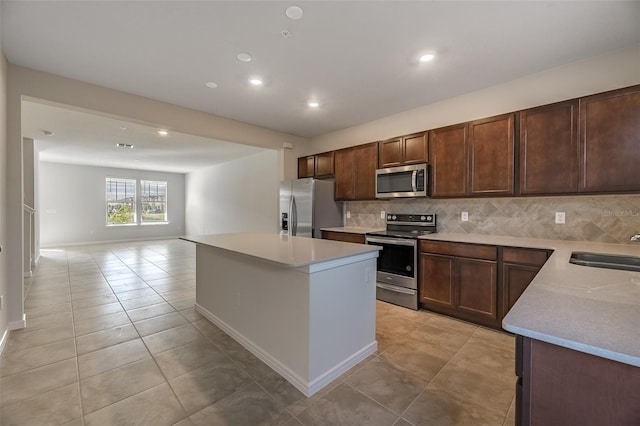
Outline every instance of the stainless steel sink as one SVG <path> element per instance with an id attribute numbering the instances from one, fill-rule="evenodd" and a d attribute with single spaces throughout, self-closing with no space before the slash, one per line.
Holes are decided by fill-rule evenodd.
<path id="1" fill-rule="evenodd" d="M 640 272 L 640 257 L 616 255 L 584 252 L 573 252 L 570 259 L 570 263 L 585 266 L 612 269 L 633 271 Z"/>

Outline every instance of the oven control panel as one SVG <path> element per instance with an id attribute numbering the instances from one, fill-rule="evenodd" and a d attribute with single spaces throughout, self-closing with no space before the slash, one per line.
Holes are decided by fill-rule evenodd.
<path id="1" fill-rule="evenodd" d="M 436 226 L 436 215 L 427 213 L 421 214 L 395 214 L 389 213 L 386 218 L 388 224 L 404 224 L 411 225 L 432 226 Z"/>

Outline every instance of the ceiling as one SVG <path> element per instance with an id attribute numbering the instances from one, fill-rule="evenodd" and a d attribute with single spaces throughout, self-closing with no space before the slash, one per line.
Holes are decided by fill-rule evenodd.
<path id="1" fill-rule="evenodd" d="M 592 1 L 297 1 L 1 1 L 1 46 L 10 63 L 56 74 L 308 138 L 366 122 L 617 49 L 640 43 L 640 2 Z M 294 4 L 304 9 L 302 19 L 288 19 L 284 10 Z M 436 52 L 435 61 L 420 64 L 416 58 L 424 52 Z M 265 81 L 263 87 L 252 87 L 247 80 L 258 75 Z M 249 53 L 253 60 L 244 63 L 236 58 L 239 53 Z M 319 108 L 309 108 L 308 100 L 319 101 Z M 215 90 L 204 86 L 208 81 L 217 83 Z M 43 129 L 44 125 L 32 122 L 28 127 Z M 122 134 L 110 134 L 111 141 Z"/>
<path id="2" fill-rule="evenodd" d="M 208 139 L 201 137 L 172 132 L 164 136 L 159 134 L 157 128 L 58 107 L 31 102 L 22 101 L 23 120 L 22 127 L 23 136 L 35 139 L 41 161 L 97 166 L 184 173 L 265 151 L 261 148 Z M 117 147 L 116 144 L 132 144 L 133 148 Z M 45 131 L 52 132 L 52 135 L 44 135 Z"/>

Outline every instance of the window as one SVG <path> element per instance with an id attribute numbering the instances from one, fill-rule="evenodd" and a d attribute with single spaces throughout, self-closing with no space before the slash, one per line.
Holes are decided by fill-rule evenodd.
<path id="1" fill-rule="evenodd" d="M 106 225 L 129 225 L 163 223 L 167 223 L 167 182 L 117 178 L 106 178 Z M 135 192 L 139 181 L 139 195 Z"/>
<path id="2" fill-rule="evenodd" d="M 130 179 L 106 178 L 106 219 L 107 225 L 136 224 L 136 180 Z"/>
<path id="3" fill-rule="evenodd" d="M 167 212 L 166 208 L 167 204 L 167 182 L 140 180 L 141 206 L 141 223 L 167 222 Z"/>

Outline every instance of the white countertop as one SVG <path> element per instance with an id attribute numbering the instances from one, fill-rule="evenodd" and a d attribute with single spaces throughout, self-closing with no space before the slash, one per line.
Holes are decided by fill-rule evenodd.
<path id="1" fill-rule="evenodd" d="M 379 228 L 357 227 L 331 227 L 329 228 L 321 228 L 322 231 L 340 232 L 347 233 L 360 234 L 364 234 L 374 232 L 378 232 L 383 230 L 386 228 Z"/>
<path id="2" fill-rule="evenodd" d="M 529 286 L 503 320 L 504 329 L 517 334 L 632 365 L 640 366 L 640 272 L 623 271 L 582 266 L 569 263 L 572 251 L 582 251 L 636 256 L 640 257 L 640 244 L 615 244 L 523 238 L 470 234 L 439 233 L 420 237 L 423 239 L 531 248 L 552 249 L 553 253 Z"/>
<path id="3" fill-rule="evenodd" d="M 184 236 L 179 238 L 188 241 L 214 247 L 279 264 L 283 266 L 296 268 L 369 253 L 375 257 L 380 248 L 376 246 L 328 240 L 263 233 L 231 233 L 227 234 L 221 234 L 194 236 Z"/>

